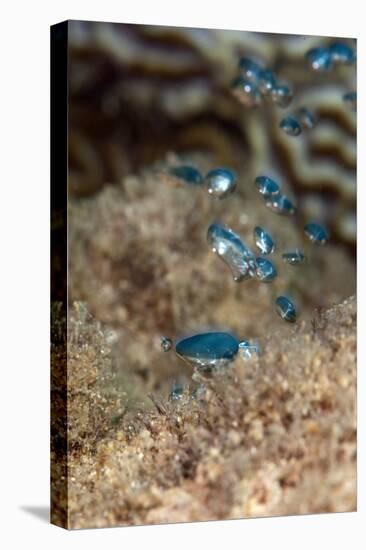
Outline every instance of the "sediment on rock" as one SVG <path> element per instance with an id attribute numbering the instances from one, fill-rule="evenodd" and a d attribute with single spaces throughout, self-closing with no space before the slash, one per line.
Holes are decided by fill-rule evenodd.
<path id="1" fill-rule="evenodd" d="M 329 309 L 315 314 L 310 320 L 301 322 L 284 337 L 282 330 L 274 331 L 263 343 L 265 354 L 245 364 L 238 358 L 226 377 L 220 377 L 209 382 L 205 396 L 192 401 L 186 394 L 175 404 L 155 394 L 151 409 L 127 410 L 122 416 L 114 418 L 113 429 L 93 438 L 93 445 L 84 444 L 72 450 L 69 457 L 69 527 L 75 528 L 174 522 L 245 517 L 347 511 L 356 510 L 356 299 L 352 297 Z M 84 434 L 86 444 L 91 435 L 86 430 Z"/>

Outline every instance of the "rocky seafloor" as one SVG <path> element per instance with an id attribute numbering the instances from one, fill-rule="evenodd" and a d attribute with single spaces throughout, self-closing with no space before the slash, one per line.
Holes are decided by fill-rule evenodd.
<path id="1" fill-rule="evenodd" d="M 205 395 L 193 401 L 187 393 L 176 403 L 155 395 L 153 407 L 130 410 L 116 391 L 106 391 L 106 381 L 114 378 L 106 341 L 102 344 L 100 325 L 90 318 L 86 323 L 84 306 L 77 304 L 71 313 L 69 360 L 70 448 L 68 459 L 68 527 L 75 528 L 149 524 L 293 514 L 353 511 L 356 506 L 356 302 L 354 297 L 324 311 L 311 321 L 301 322 L 284 338 L 283 331 L 274 329 L 266 340 L 266 352 L 246 364 L 238 357 L 227 375 L 209 380 Z M 55 507 L 55 519 L 63 509 Z M 80 317 L 85 321 L 80 329 Z"/>
<path id="2" fill-rule="evenodd" d="M 353 84 L 352 67 L 344 67 L 329 76 L 312 75 L 300 64 L 307 48 L 318 44 L 318 37 L 286 37 L 217 31 L 207 34 L 176 29 L 84 25 L 70 33 L 71 130 L 68 220 L 69 292 L 67 356 L 63 340 L 56 337 L 52 348 L 54 395 L 62 386 L 67 363 L 67 429 L 53 443 L 54 458 L 67 441 L 67 462 L 53 460 L 53 521 L 77 528 L 345 511 L 356 510 L 356 392 L 355 117 L 341 102 L 341 92 Z M 247 52 L 259 55 L 295 84 L 297 103 L 305 102 L 319 117 L 317 128 L 294 140 L 278 131 L 279 111 L 268 106 L 248 111 L 225 89 L 236 67 L 238 55 Z M 262 353 L 246 362 L 238 356 L 223 375 L 206 380 L 206 391 L 191 395 L 197 385 L 192 381 L 193 369 L 172 351 L 164 354 L 159 343 L 162 335 L 176 340 L 185 335 L 219 329 L 259 344 Z M 254 250 L 253 229 L 258 225 L 265 227 L 276 241 L 276 251 L 271 256 L 279 275 L 270 285 L 252 279 L 235 283 L 227 266 L 212 251 L 206 240 L 207 227 L 215 220 L 228 225 Z M 238 180 L 235 192 L 223 200 L 213 200 L 204 186 L 176 185 L 163 176 L 168 167 L 190 163 L 204 173 L 222 163 L 236 169 Z M 298 208 L 294 216 L 279 216 L 269 210 L 255 188 L 254 177 L 263 173 L 276 178 Z M 304 223 L 313 217 L 324 221 L 332 234 L 326 246 L 315 246 L 304 236 Z M 274 301 L 279 294 L 290 294 L 296 305 L 298 319 L 294 326 L 281 320 L 275 312 Z M 282 251 L 302 247 L 308 260 L 301 266 L 289 266 L 281 260 Z M 187 386 L 179 401 L 168 397 L 175 382 Z M 170 63 L 169 46 L 183 64 Z"/>
<path id="3" fill-rule="evenodd" d="M 204 188 L 172 186 L 153 169 L 138 177 L 126 177 L 121 185 L 107 186 L 96 197 L 70 200 L 69 216 L 70 294 L 68 352 L 68 525 L 72 528 L 126 524 L 158 523 L 257 516 L 354 510 L 356 506 L 356 299 L 347 297 L 355 293 L 355 266 L 348 252 L 331 242 L 322 248 L 307 244 L 296 219 L 277 216 L 268 210 L 252 186 L 239 185 L 236 193 L 224 201 L 213 201 Z M 262 354 L 246 362 L 239 356 L 224 375 L 208 380 L 206 393 L 192 400 L 192 369 L 173 353 L 162 353 L 159 337 L 167 334 L 175 340 L 185 334 L 214 329 L 224 330 L 259 343 Z M 235 283 L 228 268 L 213 254 L 206 241 L 207 225 L 213 219 L 219 219 L 236 229 L 252 247 L 252 227 L 260 221 L 270 229 L 279 249 L 272 256 L 280 274 L 271 285 L 252 280 Z M 274 308 L 275 295 L 290 291 L 296 298 L 298 321 L 294 327 L 279 319 Z M 281 250 L 303 244 L 309 261 L 303 266 L 294 267 L 281 263 Z M 177 381 L 188 386 L 184 395 L 177 403 L 168 398 L 172 387 Z"/>

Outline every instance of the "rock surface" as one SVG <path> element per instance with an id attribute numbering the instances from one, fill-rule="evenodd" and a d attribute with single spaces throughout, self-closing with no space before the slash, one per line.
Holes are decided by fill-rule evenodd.
<path id="1" fill-rule="evenodd" d="M 174 522 L 296 514 L 349 511 L 356 510 L 356 299 L 352 297 L 340 304 L 313 316 L 311 320 L 301 322 L 284 337 L 282 330 L 273 330 L 271 336 L 265 339 L 263 354 L 244 364 L 238 357 L 226 376 L 208 381 L 206 393 L 194 401 L 186 394 L 173 403 L 152 395 L 153 407 L 149 410 L 126 410 L 111 420 L 108 433 L 104 430 L 106 418 L 102 415 L 94 420 L 94 432 L 83 441 L 84 421 L 73 414 L 74 432 L 79 428 L 80 445 L 71 451 L 69 457 L 69 527 L 77 528 Z M 73 368 L 89 363 L 92 352 L 93 326 L 90 322 L 90 346 L 81 345 L 77 356 L 78 339 L 73 338 Z M 109 412 L 112 403 L 121 405 L 116 397 L 110 396 L 105 402 Z M 96 381 L 93 372 L 90 376 L 91 387 L 85 379 L 84 384 L 93 392 Z M 111 375 L 111 366 L 108 358 L 105 365 L 107 380 Z M 77 391 L 73 386 L 75 378 L 71 378 L 69 392 Z M 71 312 L 72 318 L 78 318 L 79 307 Z M 95 329 L 101 339 L 100 326 L 95 323 Z M 103 399 L 97 403 L 103 409 Z M 103 428 L 99 432 L 98 421 Z"/>

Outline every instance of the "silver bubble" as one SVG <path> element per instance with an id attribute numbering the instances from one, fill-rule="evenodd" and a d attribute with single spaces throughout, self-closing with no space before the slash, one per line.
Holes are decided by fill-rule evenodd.
<path id="1" fill-rule="evenodd" d="M 162 337 L 161 338 L 161 349 L 165 352 L 169 352 L 172 347 L 173 343 L 171 339 L 168 337 L 164 336 Z"/>
<path id="2" fill-rule="evenodd" d="M 254 343 L 250 343 L 249 341 L 244 340 L 239 343 L 239 353 L 240 357 L 246 361 L 247 361 L 260 354 L 260 349 L 259 345 Z"/>
<path id="3" fill-rule="evenodd" d="M 291 89 L 285 85 L 281 85 L 275 86 L 271 89 L 271 98 L 274 103 L 280 107 L 285 108 L 290 104 L 293 98 L 293 93 Z"/>
<path id="4" fill-rule="evenodd" d="M 267 259 L 258 257 L 256 260 L 256 267 L 255 274 L 257 278 L 260 282 L 267 283 L 271 283 L 277 276 L 277 271 L 273 263 Z"/>
<path id="5" fill-rule="evenodd" d="M 273 196 L 268 198 L 266 204 L 267 207 L 277 214 L 282 215 L 293 215 L 295 212 L 295 207 L 290 200 L 284 195 Z"/>
<path id="6" fill-rule="evenodd" d="M 235 190 L 236 184 L 236 177 L 235 173 L 231 170 L 226 168 L 217 168 L 212 170 L 206 175 L 205 180 L 209 194 L 215 198 L 222 199 L 231 194 Z"/>
<path id="7" fill-rule="evenodd" d="M 290 265 L 295 266 L 303 264 L 306 261 L 306 257 L 302 251 L 298 249 L 296 249 L 296 250 L 288 252 L 286 252 L 282 254 L 282 258 L 284 262 L 289 264 Z"/>
<path id="8" fill-rule="evenodd" d="M 272 238 L 267 231 L 257 225 L 254 229 L 254 240 L 256 245 L 262 254 L 265 255 L 269 254 L 273 252 L 275 248 L 275 244 Z"/>
<path id="9" fill-rule="evenodd" d="M 251 250 L 247 247 L 236 233 L 227 227 L 215 222 L 209 226 L 207 233 L 207 241 L 213 252 L 219 256 L 226 264 L 230 268 L 234 281 L 239 282 L 252 276 L 253 269 L 255 261 L 255 257 Z"/>

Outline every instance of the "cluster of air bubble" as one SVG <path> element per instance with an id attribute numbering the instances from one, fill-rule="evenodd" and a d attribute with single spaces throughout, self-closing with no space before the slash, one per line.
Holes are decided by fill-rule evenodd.
<path id="1" fill-rule="evenodd" d="M 240 283 L 252 278 L 260 283 L 271 283 L 278 277 L 278 270 L 273 261 L 267 258 L 276 251 L 276 241 L 267 229 L 257 225 L 253 229 L 253 243 L 255 250 L 248 245 L 233 229 L 215 220 L 209 225 L 206 236 L 208 245 L 214 254 L 228 267 L 235 282 Z M 245 340 L 240 342 L 231 334 L 224 332 L 208 332 L 194 335 L 176 342 L 175 351 L 178 356 L 195 368 L 195 378 L 215 374 L 224 374 L 226 366 L 232 362 L 238 354 L 246 361 L 260 353 L 259 345 Z M 262 175 L 256 178 L 254 184 L 259 194 L 270 211 L 279 215 L 292 216 L 296 213 L 296 208 L 288 197 L 281 192 L 281 186 L 268 176 Z M 297 319 L 297 312 L 293 302 L 287 295 L 279 295 L 275 300 L 274 309 L 281 319 L 289 323 L 294 323 Z M 326 228 L 315 222 L 307 222 L 304 227 L 305 236 L 314 244 L 323 245 L 329 240 L 329 234 Z M 303 251 L 299 247 L 282 253 L 282 261 L 291 266 L 299 266 L 305 263 L 306 257 Z M 172 340 L 164 336 L 161 340 L 161 346 L 164 352 L 170 351 L 173 346 Z M 216 169 L 209 172 L 205 179 L 210 187 L 217 174 L 221 177 L 220 169 Z M 183 390 L 172 391 L 171 400 L 179 399 L 183 394 Z M 235 181 L 227 176 L 225 171 L 226 180 Z M 188 167 L 181 167 L 186 172 Z"/>
<path id="2" fill-rule="evenodd" d="M 206 378 L 212 376 L 224 375 L 227 367 L 236 358 L 238 354 L 245 360 L 250 360 L 255 354 L 256 356 L 261 352 L 258 344 L 246 340 L 238 341 L 236 337 L 229 333 L 225 332 L 207 332 L 193 335 L 187 338 L 182 339 L 177 342 L 175 348 L 176 354 L 187 363 L 194 367 L 195 372 L 193 376 L 194 380 L 201 382 L 203 377 Z M 183 395 L 185 388 L 183 384 L 174 385 L 169 398 L 173 401 L 180 400 Z M 166 345 L 167 336 L 161 339 L 162 350 L 168 351 Z M 197 393 L 204 388 L 201 386 L 194 392 L 192 397 L 196 399 Z"/>
<path id="3" fill-rule="evenodd" d="M 307 52 L 306 57 L 308 64 L 313 71 L 320 73 L 327 73 L 339 66 L 346 65 L 354 65 L 356 62 L 356 52 L 350 46 L 343 42 L 334 42 L 328 47 L 319 47 L 313 48 Z M 357 105 L 357 92 L 352 90 L 344 94 L 342 98 L 344 102 L 351 110 L 356 111 Z"/>
<path id="4" fill-rule="evenodd" d="M 251 58 L 246 57 L 242 57 L 239 62 L 239 73 L 232 83 L 232 92 L 237 99 L 243 104 L 249 108 L 259 106 L 262 102 L 267 100 L 283 108 L 287 107 L 291 103 L 293 96 L 291 88 L 286 84 L 278 82 L 276 76 L 272 70 Z"/>
<path id="5" fill-rule="evenodd" d="M 263 283 L 272 283 L 278 274 L 275 264 L 267 258 L 262 257 L 275 252 L 276 244 L 274 239 L 267 230 L 257 225 L 254 229 L 254 243 L 262 256 L 257 257 L 249 247 L 232 229 L 215 222 L 208 227 L 207 240 L 212 250 L 229 268 L 235 281 L 240 282 L 251 277 Z M 272 211 L 281 215 L 293 216 L 296 210 L 290 199 L 281 193 L 280 187 L 277 182 L 267 176 L 258 176 L 255 180 L 255 184 L 267 207 Z M 329 239 L 329 233 L 323 226 L 314 222 L 309 222 L 304 225 L 304 233 L 313 244 L 324 245 Z M 294 305 L 287 296 L 279 296 L 275 304 L 277 312 L 283 320 L 290 322 L 296 322 L 296 310 Z M 282 253 L 282 261 L 292 266 L 299 266 L 306 261 L 305 253 L 299 248 L 293 250 Z"/>
<path id="6" fill-rule="evenodd" d="M 316 121 L 314 115 L 306 107 L 302 107 L 296 111 L 296 112 L 285 117 L 280 121 L 280 126 L 286 134 L 296 137 L 301 134 L 302 130 L 308 130 L 314 128 Z"/>
<path id="7" fill-rule="evenodd" d="M 207 240 L 212 250 L 230 269 L 235 282 L 240 282 L 249 278 L 254 278 L 264 283 L 272 282 L 277 276 L 277 271 L 273 263 L 266 258 L 261 257 L 257 257 L 247 244 L 245 244 L 238 234 L 228 227 L 217 222 L 213 222 L 209 227 L 207 233 Z M 264 254 L 269 254 L 274 248 L 274 244 L 268 233 L 260 227 L 255 227 L 255 242 L 259 250 Z"/>
<path id="8" fill-rule="evenodd" d="M 262 283 L 271 283 L 278 277 L 278 270 L 275 263 L 267 258 L 277 250 L 276 240 L 267 229 L 259 226 L 253 227 L 253 247 L 249 246 L 234 229 L 218 221 L 212 221 L 207 230 L 207 242 L 211 250 L 227 267 L 236 284 L 252 279 Z M 239 355 L 245 360 L 249 360 L 261 353 L 258 343 L 245 340 L 239 341 L 233 335 L 226 332 L 205 332 L 181 339 L 175 344 L 175 351 L 177 355 L 192 366 L 199 380 L 202 375 L 223 374 L 227 366 Z M 251 108 L 259 105 L 265 100 L 284 108 L 289 106 L 293 97 L 291 88 L 283 83 L 278 83 L 272 70 L 247 57 L 241 57 L 239 64 L 239 74 L 232 84 L 232 93 L 245 106 Z M 175 183 L 206 187 L 208 194 L 215 199 L 223 199 L 234 192 L 237 186 L 237 178 L 234 171 L 226 167 L 213 168 L 204 176 L 196 167 L 184 165 L 171 168 L 165 175 Z M 335 42 L 327 48 L 322 47 L 314 48 L 306 54 L 306 59 L 312 70 L 320 73 L 329 71 L 337 65 L 353 64 L 356 58 L 355 53 L 351 48 L 342 42 Z M 261 175 L 255 178 L 254 184 L 266 207 L 272 212 L 278 215 L 291 217 L 296 215 L 297 209 L 289 197 L 282 193 L 280 185 L 267 175 Z M 304 131 L 312 129 L 316 123 L 315 116 L 305 107 L 301 107 L 283 118 L 279 125 L 288 136 L 297 137 Z M 294 324 L 297 319 L 297 311 L 293 300 L 288 295 L 278 295 L 274 302 L 274 310 L 283 321 Z M 325 245 L 329 239 L 329 231 L 316 221 L 309 221 L 304 226 L 304 234 L 313 245 Z M 299 247 L 281 252 L 282 262 L 290 266 L 302 266 L 307 260 L 306 253 Z M 343 94 L 343 101 L 351 110 L 356 110 L 357 93 L 352 91 Z M 184 394 L 184 385 L 174 386 L 169 398 L 173 401 L 180 400 Z M 161 340 L 161 348 L 166 352 L 173 348 L 173 340 L 164 336 Z"/>
<path id="9" fill-rule="evenodd" d="M 226 167 L 219 167 L 212 169 L 204 176 L 197 167 L 189 165 L 173 166 L 167 171 L 163 173 L 164 177 L 174 184 L 186 184 L 194 186 L 205 186 L 209 195 L 216 199 L 222 199 L 233 193 L 236 187 L 237 177 L 234 171 Z"/>
<path id="10" fill-rule="evenodd" d="M 334 42 L 328 47 L 319 47 L 313 48 L 306 53 L 306 58 L 312 70 L 318 72 L 328 72 L 338 65 L 347 65 L 354 64 L 356 60 L 356 55 L 353 49 L 343 42 Z"/>

